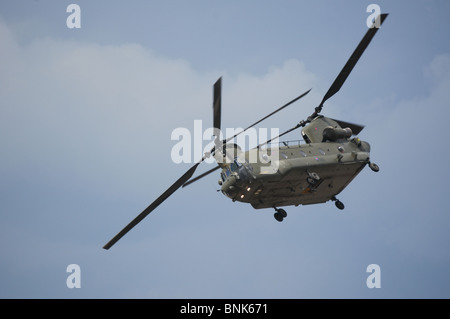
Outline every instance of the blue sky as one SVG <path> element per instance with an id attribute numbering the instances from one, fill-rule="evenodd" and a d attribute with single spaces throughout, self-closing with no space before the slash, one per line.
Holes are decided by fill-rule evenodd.
<path id="1" fill-rule="evenodd" d="M 450 44 L 447 38 L 449 1 L 285 1 L 122 1 L 76 1 L 81 8 L 81 29 L 67 29 L 66 22 L 68 1 L 1 1 L 0 6 L 0 255 L 0 298 L 446 298 L 450 297 L 449 265 L 450 218 L 449 211 L 448 127 L 450 92 Z M 339 212 L 332 203 L 286 208 L 288 216 L 282 224 L 274 221 L 272 209 L 254 210 L 251 206 L 232 202 L 216 190 L 218 176 L 212 175 L 176 193 L 107 252 L 101 247 L 189 168 L 189 164 L 174 164 L 170 157 L 172 147 L 171 132 L 178 127 L 193 128 L 194 120 L 202 120 L 205 128 L 212 125 L 212 84 L 223 75 L 222 126 L 244 127 L 312 87 L 311 94 L 259 126 L 287 129 L 310 115 L 366 31 L 367 5 L 377 3 L 389 16 L 340 91 L 326 103 L 322 114 L 367 126 L 358 136 L 372 145 L 371 157 L 381 168 L 377 175 L 367 168 L 339 195 L 346 209 Z M 377 263 L 381 270 L 381 289 L 368 289 L 366 266 Z M 68 264 L 78 264 L 81 269 L 81 288 L 68 289 L 66 284 Z M 286 139 L 300 138 L 297 130 Z M 197 173 L 212 168 L 205 163 Z"/>

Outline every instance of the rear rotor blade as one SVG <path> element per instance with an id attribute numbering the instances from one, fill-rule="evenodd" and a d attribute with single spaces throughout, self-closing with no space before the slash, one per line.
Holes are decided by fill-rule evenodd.
<path id="1" fill-rule="evenodd" d="M 195 171 L 198 166 L 201 162 L 198 162 L 191 168 L 171 186 L 159 197 L 142 212 L 134 219 L 124 228 L 107 243 L 103 248 L 107 250 L 111 247 L 129 231 L 135 226 L 171 195 L 187 181 L 191 178 Z"/>
<path id="2" fill-rule="evenodd" d="M 307 91 L 294 99 L 290 101 L 271 113 L 254 123 L 249 126 L 242 131 L 229 138 L 225 141 L 225 143 L 228 142 L 244 132 L 263 121 L 273 115 L 282 110 L 288 106 L 292 104 L 301 98 L 307 95 L 311 90 L 311 89 Z"/>
<path id="3" fill-rule="evenodd" d="M 260 146 L 268 144 L 274 140 L 279 138 L 301 127 L 305 126 L 306 122 L 303 121 L 301 122 L 295 126 L 282 133 L 276 137 L 272 138 L 265 142 L 258 145 L 257 148 L 260 148 Z"/>
<path id="4" fill-rule="evenodd" d="M 320 113 L 322 107 L 325 101 L 327 100 L 340 90 L 342 86 L 367 47 L 378 30 L 378 28 L 373 25 L 367 32 L 339 74 L 323 98 L 315 114 Z M 382 24 L 388 15 L 389 14 L 381 14 L 381 17 L 377 17 L 377 19 L 380 18 L 380 25 Z"/>

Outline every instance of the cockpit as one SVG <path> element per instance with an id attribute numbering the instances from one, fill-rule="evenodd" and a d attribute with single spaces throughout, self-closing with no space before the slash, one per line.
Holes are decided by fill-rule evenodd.
<path id="1" fill-rule="evenodd" d="M 246 188 L 251 180 L 253 167 L 245 160 L 241 161 L 236 157 L 233 161 L 226 166 L 221 173 L 219 183 L 221 186 L 221 190 L 224 194 L 230 198 L 235 199 L 242 190 Z"/>
<path id="2" fill-rule="evenodd" d="M 235 173 L 239 175 L 240 174 L 240 170 L 243 166 L 243 164 L 239 162 L 237 158 L 235 158 L 233 162 L 221 173 L 221 176 L 222 182 L 225 182 L 227 178 L 231 176 L 234 172 Z"/>
<path id="3" fill-rule="evenodd" d="M 252 165 L 246 160 L 235 157 L 234 160 L 225 167 L 223 169 L 220 176 L 219 185 L 221 185 L 221 192 L 230 198 L 235 199 L 242 190 L 247 188 L 249 183 L 252 181 L 252 177 L 254 178 Z"/>

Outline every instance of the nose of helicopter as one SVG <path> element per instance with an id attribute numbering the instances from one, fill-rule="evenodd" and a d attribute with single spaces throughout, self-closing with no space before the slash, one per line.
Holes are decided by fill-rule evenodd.
<path id="1" fill-rule="evenodd" d="M 234 198 L 239 191 L 239 189 L 236 185 L 236 181 L 237 179 L 235 175 L 231 175 L 224 181 L 221 187 L 221 190 L 223 194 L 230 198 Z"/>

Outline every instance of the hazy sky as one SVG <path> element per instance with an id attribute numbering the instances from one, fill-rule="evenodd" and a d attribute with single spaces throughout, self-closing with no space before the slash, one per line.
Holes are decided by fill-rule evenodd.
<path id="1" fill-rule="evenodd" d="M 450 43 L 445 35 L 449 28 L 450 1 L 293 1 L 0 1 L 0 298 L 435 298 L 450 298 L 450 231 L 448 122 L 450 118 Z M 171 161 L 172 131 L 178 127 L 193 129 L 194 120 L 202 120 L 205 128 L 212 125 L 212 84 L 223 75 L 222 127 L 245 127 L 312 87 L 311 94 L 258 127 L 286 130 L 311 114 L 365 33 L 368 5 L 374 3 L 390 14 L 339 93 L 326 103 L 322 114 L 367 126 L 358 136 L 372 145 L 371 159 L 381 167 L 377 175 L 367 167 L 338 197 L 347 207 L 341 212 L 331 203 L 286 208 L 289 216 L 281 223 L 275 222 L 272 209 L 255 210 L 249 205 L 233 202 L 217 191 L 218 172 L 178 191 L 108 251 L 101 247 L 191 166 Z M 73 2 L 81 7 L 81 29 L 68 29 L 66 7 Z M 68 289 L 66 267 L 75 263 L 81 268 L 81 288 Z M 381 288 L 368 289 L 366 267 L 375 263 L 381 268 Z M 285 137 L 290 140 L 300 138 L 299 130 Z M 211 168 L 208 164 L 201 164 L 197 174 Z"/>

